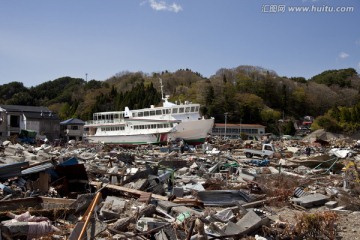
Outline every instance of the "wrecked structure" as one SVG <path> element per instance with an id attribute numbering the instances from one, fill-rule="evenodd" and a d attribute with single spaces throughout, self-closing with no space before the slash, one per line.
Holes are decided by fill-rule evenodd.
<path id="1" fill-rule="evenodd" d="M 360 201 L 359 196 L 360 183 L 358 165 L 358 144 L 356 140 L 341 138 L 329 140 L 327 144 L 316 142 L 288 140 L 272 142 L 277 151 L 272 156 L 247 158 L 243 150 L 248 143 L 237 140 L 214 139 L 197 148 L 189 146 L 183 154 L 176 145 L 170 149 L 160 146 L 140 146 L 130 149 L 98 144 L 71 143 L 63 147 L 51 145 L 47 143 L 37 146 L 6 141 L 2 143 L 0 162 L 0 230 L 3 239 L 166 239 L 292 239 L 299 237 L 303 239 L 334 239 L 338 237 L 349 239 L 357 235 L 357 222 L 345 220 L 359 218 Z M 312 149 L 309 157 L 304 150 L 308 147 Z M 262 146 L 261 141 L 250 144 Z"/>
<path id="2" fill-rule="evenodd" d="M 40 135 L 44 135 L 51 141 L 53 141 L 59 137 L 60 133 L 60 120 L 58 116 L 54 112 L 50 111 L 47 107 L 37 106 L 6 105 L 0 105 L 0 140 L 5 141 L 9 136 L 19 135 L 22 130 L 33 131 Z"/>

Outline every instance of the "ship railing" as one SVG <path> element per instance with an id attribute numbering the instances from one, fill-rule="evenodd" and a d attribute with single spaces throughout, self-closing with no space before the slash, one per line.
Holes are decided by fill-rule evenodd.
<path id="1" fill-rule="evenodd" d="M 102 124 L 117 123 L 123 123 L 124 121 L 125 120 L 115 119 L 113 120 L 90 120 L 85 122 L 85 125 L 91 125 Z"/>

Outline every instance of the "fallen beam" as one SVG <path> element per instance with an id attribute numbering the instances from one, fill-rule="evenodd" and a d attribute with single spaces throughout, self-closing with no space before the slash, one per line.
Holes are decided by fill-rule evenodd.
<path id="1" fill-rule="evenodd" d="M 146 192 L 140 190 L 132 189 L 124 187 L 111 184 L 107 184 L 107 185 L 103 187 L 109 189 L 113 190 L 122 191 L 137 196 L 135 197 L 139 197 L 146 194 Z M 159 200 L 163 200 L 166 201 L 168 200 L 168 197 L 155 194 L 152 194 L 152 198 Z M 95 187 L 101 186 L 102 183 L 101 182 L 91 181 L 90 184 L 91 185 Z"/>

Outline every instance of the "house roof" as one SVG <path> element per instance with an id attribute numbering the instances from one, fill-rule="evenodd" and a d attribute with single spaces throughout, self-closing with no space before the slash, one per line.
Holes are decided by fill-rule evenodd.
<path id="1" fill-rule="evenodd" d="M 249 128 L 262 128 L 266 127 L 260 124 L 228 124 L 230 123 L 226 124 L 227 127 L 241 127 L 239 126 L 246 128 L 246 127 Z M 215 127 L 225 127 L 225 125 L 224 123 L 217 123 L 216 122 Z"/>
<path id="2" fill-rule="evenodd" d="M 72 119 L 68 119 L 64 121 L 60 122 L 60 125 L 85 125 L 85 122 L 80 119 L 74 118 L 70 118 Z"/>
<path id="3" fill-rule="evenodd" d="M 0 110 L 2 109 L 8 112 L 18 112 L 23 114 L 27 117 L 25 118 L 36 119 L 58 119 L 58 116 L 53 112 L 46 107 L 40 106 L 32 106 L 12 105 L 0 105 Z"/>
<path id="4" fill-rule="evenodd" d="M 13 105 L 0 105 L 0 109 L 1 108 L 9 112 L 40 112 L 38 113 L 45 112 L 50 112 L 50 111 L 47 107 L 39 106 L 31 106 Z"/>
<path id="5" fill-rule="evenodd" d="M 24 114 L 26 118 L 33 119 L 54 119 L 59 120 L 58 116 L 54 113 L 50 111 L 48 112 L 26 112 L 22 113 Z"/>

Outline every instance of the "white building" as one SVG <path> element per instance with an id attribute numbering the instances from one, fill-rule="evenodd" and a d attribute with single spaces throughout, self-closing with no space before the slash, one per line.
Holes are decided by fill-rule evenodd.
<path id="1" fill-rule="evenodd" d="M 83 137 L 84 132 L 84 128 L 85 122 L 79 119 L 73 118 L 71 118 L 60 123 L 61 129 L 61 138 L 66 140 L 67 141 L 72 140 L 81 141 Z"/>
<path id="2" fill-rule="evenodd" d="M 233 138 L 240 138 L 241 134 L 242 133 L 243 133 L 249 136 L 256 137 L 260 137 L 265 134 L 265 126 L 258 124 L 230 124 L 216 123 L 213 128 L 212 131 L 212 135 L 215 136 L 219 136 Z M 225 134 L 225 130 L 226 128 L 226 132 Z"/>

